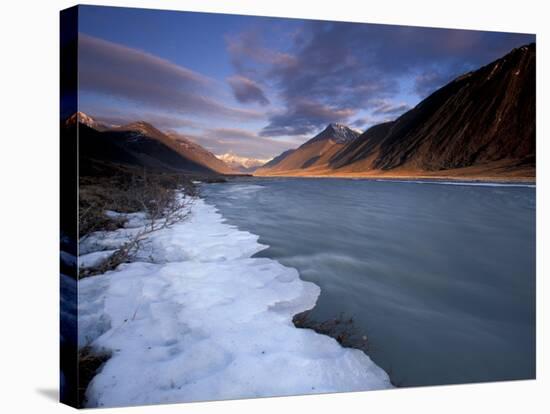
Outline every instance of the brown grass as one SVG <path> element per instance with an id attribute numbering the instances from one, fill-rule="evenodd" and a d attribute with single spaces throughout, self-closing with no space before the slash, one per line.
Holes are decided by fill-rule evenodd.
<path id="1" fill-rule="evenodd" d="M 87 346 L 79 350 L 78 355 L 78 404 L 79 408 L 83 408 L 86 404 L 87 400 L 85 394 L 90 382 L 100 369 L 105 362 L 110 358 L 111 354 L 105 351 L 101 351 L 99 352 Z"/>
<path id="2" fill-rule="evenodd" d="M 111 210 L 123 213 L 129 213 L 141 211 L 146 213 L 152 218 L 158 218 L 163 215 L 163 210 L 174 198 L 175 190 L 182 189 L 188 194 L 193 194 L 196 190 L 189 177 L 181 174 L 165 173 L 153 173 L 138 169 L 120 168 L 116 174 L 105 176 L 84 176 L 79 179 L 79 237 L 100 230 L 112 230 L 122 226 L 124 222 L 119 219 L 114 219 L 106 216 L 106 210 Z"/>
<path id="3" fill-rule="evenodd" d="M 367 168 L 362 169 L 361 166 L 351 166 L 338 169 L 332 169 L 327 165 L 311 168 L 282 171 L 272 170 L 261 170 L 255 173 L 254 176 L 281 177 L 320 178 L 342 178 L 369 179 L 389 179 L 416 180 L 420 179 L 437 180 L 478 181 L 532 183 L 536 181 L 536 175 L 534 166 L 526 165 L 519 165 L 511 167 L 508 161 L 498 161 L 482 165 L 453 169 L 434 171 L 419 170 L 404 168 L 398 168 L 390 170 L 375 170 Z"/>

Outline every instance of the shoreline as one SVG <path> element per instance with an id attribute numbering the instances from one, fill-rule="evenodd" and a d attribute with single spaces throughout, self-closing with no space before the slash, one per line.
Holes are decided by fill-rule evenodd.
<path id="1" fill-rule="evenodd" d="M 357 391 L 392 388 L 389 376 L 361 350 L 343 347 L 332 337 L 293 325 L 294 316 L 315 306 L 320 290 L 316 284 L 302 280 L 296 269 L 284 266 L 273 259 L 251 257 L 268 246 L 258 243 L 258 236 L 228 224 L 215 207 L 198 197 L 193 204 L 191 218 L 150 236 L 148 242 L 132 263 L 123 264 L 113 271 L 79 280 L 79 347 L 89 346 L 98 351 L 109 351 L 113 354 L 92 380 L 87 391 L 89 406 L 106 407 L 145 404 Z M 91 255 L 94 250 L 110 247 L 126 233 L 136 231 L 135 220 L 132 227 L 101 234 L 88 241 L 84 251 Z"/>
<path id="2" fill-rule="evenodd" d="M 473 176 L 417 175 L 367 175 L 353 174 L 323 175 L 321 174 L 315 175 L 281 174 L 259 175 L 254 174 L 250 177 L 257 178 L 275 178 L 316 179 L 348 179 L 374 181 L 408 181 L 439 182 L 446 181 L 453 182 L 476 183 L 520 184 L 536 185 L 536 177 L 513 177 L 491 176 Z"/>

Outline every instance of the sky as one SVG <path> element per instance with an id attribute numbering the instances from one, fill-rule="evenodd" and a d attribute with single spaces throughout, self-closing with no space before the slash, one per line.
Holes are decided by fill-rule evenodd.
<path id="1" fill-rule="evenodd" d="M 394 119 L 413 107 L 435 90 L 464 73 L 478 68 L 506 54 L 512 49 L 535 41 L 535 35 L 524 34 L 292 19 L 92 6 L 79 6 L 79 110 L 105 123 L 119 125 L 140 120 L 149 122 L 161 130 L 183 134 L 218 155 L 230 153 L 244 157 L 267 160 L 290 148 L 295 148 L 321 131 L 331 122 L 338 122 L 363 131 L 376 124 Z"/>

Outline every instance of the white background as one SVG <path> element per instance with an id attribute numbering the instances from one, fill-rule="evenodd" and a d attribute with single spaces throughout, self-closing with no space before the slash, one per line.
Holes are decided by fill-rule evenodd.
<path id="1" fill-rule="evenodd" d="M 71 408 L 57 404 L 58 360 L 58 161 L 58 40 L 59 10 L 76 4 L 69 1 L 56 0 L 38 1 L 3 1 L 0 17 L 0 82 L 0 158 L 1 178 L 0 251 L 0 408 L 2 412 L 69 412 Z M 548 97 L 547 65 L 548 13 L 542 1 L 475 1 L 465 0 L 443 1 L 406 0 L 360 1 L 356 0 L 320 1 L 277 0 L 249 1 L 132 0 L 128 1 L 101 1 L 100 4 L 337 20 L 537 33 L 537 155 L 538 160 L 537 205 L 537 304 L 537 381 L 531 381 L 438 387 L 346 394 L 160 406 L 113 410 L 107 409 L 101 412 L 170 413 L 195 412 L 199 413 L 308 412 L 347 413 L 352 412 L 420 412 L 424 413 L 515 412 L 542 412 L 550 391 L 548 363 L 544 358 L 543 297 L 548 299 L 548 290 L 542 279 L 549 269 L 548 220 L 542 213 L 549 210 L 549 148 L 543 128 L 544 99 Z"/>

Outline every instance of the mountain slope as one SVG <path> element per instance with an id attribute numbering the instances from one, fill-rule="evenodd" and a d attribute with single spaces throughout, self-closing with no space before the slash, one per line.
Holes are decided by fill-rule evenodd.
<path id="1" fill-rule="evenodd" d="M 144 121 L 141 121 L 114 128 L 113 130 L 131 132 L 154 139 L 170 148 L 184 158 L 218 173 L 225 174 L 233 174 L 238 173 L 233 170 L 222 161 L 215 157 L 215 155 L 208 151 L 198 144 L 197 144 L 180 134 L 174 133 L 163 133 L 152 125 Z"/>
<path id="2" fill-rule="evenodd" d="M 256 170 L 255 175 L 277 175 L 280 173 L 286 174 L 291 171 L 296 171 L 301 174 L 305 171 L 313 172 L 320 169 L 327 168 L 329 162 L 336 153 L 348 144 L 354 141 L 360 134 L 360 133 L 340 124 L 329 124 L 323 131 L 296 149 L 291 151 L 286 151 L 268 163 Z"/>
<path id="3" fill-rule="evenodd" d="M 374 126 L 340 151 L 330 161 L 331 169 L 340 172 L 390 171 L 395 172 L 425 172 L 432 173 L 451 170 L 459 174 L 461 169 L 467 169 L 464 173 L 489 174 L 501 174 L 535 176 L 535 45 L 531 44 L 514 50 L 502 58 L 473 72 L 461 76 L 435 92 L 411 110 L 392 122 Z"/>
<path id="4" fill-rule="evenodd" d="M 289 149 L 280 154 L 257 169 L 264 168 L 270 168 L 275 166 L 278 164 L 295 151 L 295 149 Z"/>
<path id="5" fill-rule="evenodd" d="M 169 139 L 166 143 L 183 156 L 188 158 L 217 172 L 223 174 L 239 174 L 239 171 L 233 168 L 225 162 L 216 157 L 215 155 L 200 145 L 192 141 L 188 138 L 180 134 L 174 133 L 167 133 L 166 135 Z"/>
<path id="6" fill-rule="evenodd" d="M 83 175 L 98 162 L 102 163 L 106 162 L 140 167 L 158 171 L 182 172 L 208 174 L 216 174 L 216 172 L 204 166 L 182 156 L 165 144 L 153 138 L 131 131 L 116 131 L 110 130 L 101 132 L 80 123 L 79 128 L 79 148 L 80 170 Z"/>
<path id="7" fill-rule="evenodd" d="M 93 170 L 98 163 L 108 162 L 142 167 L 160 171 L 172 171 L 213 175 L 234 173 L 231 169 L 209 152 L 200 146 L 180 136 L 175 137 L 165 134 L 150 124 L 141 121 L 122 126 L 109 128 L 98 123 L 91 117 L 85 114 L 77 113 L 69 118 L 65 123 L 65 129 L 76 128 L 78 121 L 80 169 L 83 173 Z"/>

